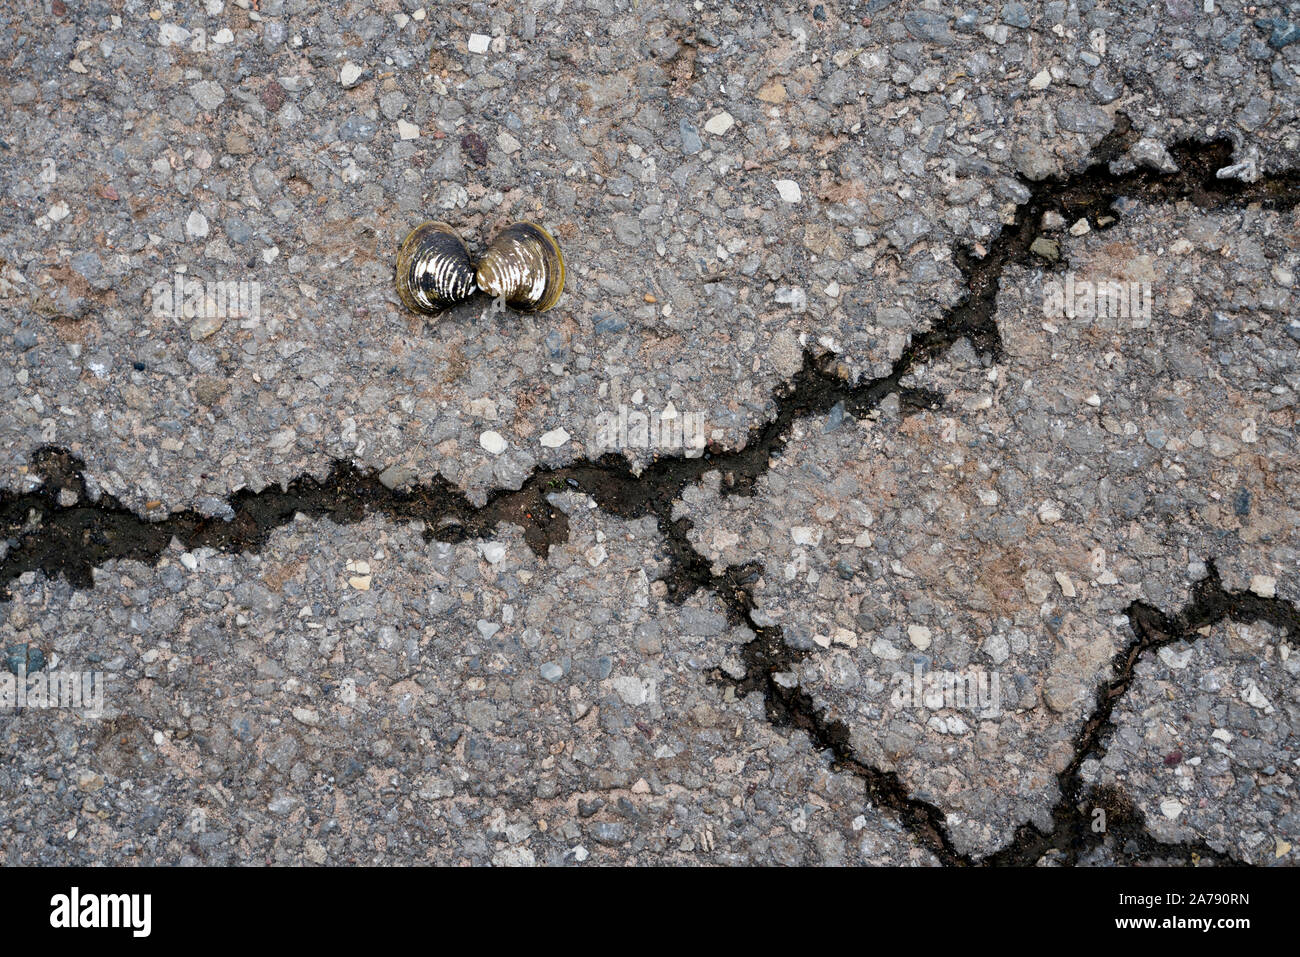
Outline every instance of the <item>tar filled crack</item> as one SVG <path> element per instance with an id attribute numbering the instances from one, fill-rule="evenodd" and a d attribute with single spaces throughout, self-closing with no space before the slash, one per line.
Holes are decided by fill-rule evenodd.
<path id="1" fill-rule="evenodd" d="M 1205 209 L 1256 204 L 1290 210 L 1300 199 L 1300 173 L 1286 172 L 1262 177 L 1251 184 L 1214 176 L 1231 159 L 1230 141 L 1176 143 L 1169 151 L 1179 170 L 1169 173 L 1143 167 L 1119 174 L 1110 169 L 1137 137 L 1122 114 L 1081 173 L 1024 184 L 1031 194 L 980 259 L 961 249 L 955 255 L 967 292 L 925 332 L 916 335 L 886 376 L 854 384 L 839 360 L 806 354 L 803 368 L 775 394 L 775 417 L 752 431 L 743 449 L 709 452 L 700 458 L 660 457 L 636 475 L 625 458 L 612 454 L 559 468 L 535 470 L 518 490 L 498 490 L 480 507 L 443 479 L 397 491 L 348 463 L 337 463 L 323 481 L 305 475 L 282 487 L 239 491 L 227 500 L 234 517 L 230 521 L 187 510 L 154 522 L 138 516 L 109 494 L 90 502 L 78 458 L 63 450 L 43 447 L 32 455 L 32 472 L 43 480 L 34 491 L 0 493 L 0 533 L 10 544 L 0 563 L 0 599 L 19 575 L 35 569 L 84 589 L 93 583 L 93 569 L 117 558 L 155 564 L 174 537 L 185 546 L 255 553 L 298 513 L 349 525 L 377 513 L 396 521 L 423 521 L 426 538 L 453 541 L 487 536 L 502 521 L 520 525 L 529 546 L 541 556 L 568 537 L 568 518 L 547 500 L 550 493 L 572 487 L 591 496 L 602 510 L 622 518 L 655 517 L 670 559 L 666 583 L 674 601 L 704 589 L 721 599 L 731 620 L 755 634 L 743 649 L 744 677 L 712 676 L 741 694 L 761 692 L 772 724 L 804 730 L 816 747 L 830 753 L 837 767 L 861 779 L 869 803 L 889 810 L 944 865 L 1032 865 L 1053 854 L 1072 864 L 1106 841 L 1118 861 L 1236 862 L 1201 842 L 1163 843 L 1148 833 L 1139 811 L 1121 794 L 1109 789 L 1085 789 L 1079 773 L 1084 759 L 1103 753 L 1114 706 L 1130 686 L 1141 655 L 1176 640 L 1195 640 L 1200 628 L 1224 619 L 1269 621 L 1285 631 L 1291 643 L 1300 639 L 1300 612 L 1280 600 L 1223 590 L 1213 565 L 1187 608 L 1173 617 L 1137 602 L 1127 612 L 1136 637 L 1114 661 L 1115 675 L 1099 689 L 1096 705 L 1075 738 L 1072 759 L 1058 775 L 1059 798 L 1051 813 L 1051 829 L 1022 824 L 1007 846 L 979 860 L 956 849 L 940 807 L 911 796 L 896 772 L 880 770 L 852 752 L 847 725 L 818 710 L 809 694 L 779 682 L 805 655 L 786 645 L 780 627 L 757 625 L 751 613 L 758 566 L 733 566 L 717 574 L 689 542 L 690 521 L 672 518 L 673 501 L 710 470 L 721 473 L 723 494 L 748 494 L 784 448 L 796 419 L 827 414 L 839 402 L 850 415 L 866 414 L 894 393 L 904 412 L 941 405 L 942 395 L 902 385 L 905 377 L 964 339 L 993 361 L 1003 356 L 995 314 L 1002 273 L 1010 263 L 1045 266 L 1030 250 L 1045 213 L 1057 212 L 1070 222 L 1087 215 L 1102 228 L 1119 218 L 1113 204 L 1121 196 L 1149 203 L 1188 201 Z M 1092 831 L 1092 813 L 1098 806 L 1108 812 L 1106 833 Z"/>

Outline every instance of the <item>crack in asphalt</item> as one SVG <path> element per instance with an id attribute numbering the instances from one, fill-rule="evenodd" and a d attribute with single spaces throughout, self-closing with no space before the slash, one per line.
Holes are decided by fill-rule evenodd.
<path id="1" fill-rule="evenodd" d="M 1065 863 L 1076 864 L 1082 854 L 1098 846 L 1107 835 L 1118 831 L 1121 837 L 1113 843 L 1124 864 L 1160 857 L 1179 856 L 1187 863 L 1241 864 L 1236 859 L 1201 842 L 1163 843 L 1151 836 L 1133 805 L 1111 789 L 1101 789 L 1085 794 L 1080 769 L 1087 758 L 1103 756 L 1107 738 L 1113 730 L 1112 715 L 1117 703 L 1133 684 L 1136 666 L 1144 655 L 1179 641 L 1194 643 L 1212 626 L 1226 620 L 1247 623 L 1265 621 L 1282 631 L 1290 644 L 1300 648 L 1300 610 L 1279 598 L 1264 598 L 1248 591 L 1225 591 L 1215 562 L 1207 562 L 1207 576 L 1195 584 L 1189 604 L 1173 617 L 1147 603 L 1135 600 L 1125 612 L 1135 636 L 1112 660 L 1113 676 L 1098 688 L 1094 708 L 1074 739 L 1071 760 L 1057 777 L 1060 798 L 1052 810 L 1053 828 L 1045 833 L 1032 824 L 1021 825 L 1011 843 L 983 861 L 990 864 L 1032 864 L 1053 849 L 1065 852 Z M 1099 807 L 1107 811 L 1107 831 L 1093 833 L 1091 809 Z"/>
<path id="2" fill-rule="evenodd" d="M 848 414 L 863 415 L 896 394 L 903 413 L 942 406 L 942 394 L 903 385 L 902 379 L 964 339 L 992 361 L 1005 357 L 995 314 L 1002 273 L 1012 263 L 1054 268 L 1029 251 L 1046 213 L 1057 212 L 1069 222 L 1088 216 L 1102 230 L 1120 218 L 1113 206 L 1121 196 L 1153 203 L 1188 201 L 1205 209 L 1252 204 L 1290 210 L 1300 199 L 1300 172 L 1286 171 L 1246 183 L 1214 177 L 1233 154 L 1230 140 L 1176 142 L 1169 151 L 1179 170 L 1168 173 L 1145 167 L 1113 173 L 1110 164 L 1124 155 L 1137 136 L 1122 114 L 1081 172 L 1023 184 L 1030 194 L 982 256 L 960 248 L 954 254 L 966 291 L 927 331 L 917 333 L 886 376 L 856 383 L 838 358 L 806 352 L 801 370 L 774 392 L 775 415 L 736 450 L 709 449 L 699 458 L 660 457 L 638 472 L 616 453 L 532 472 L 517 490 L 496 490 L 480 507 L 443 478 L 397 490 L 348 462 L 336 462 L 324 480 L 308 475 L 256 492 L 241 490 L 227 498 L 232 520 L 185 509 L 155 521 L 141 517 L 108 493 L 90 501 L 82 461 L 66 450 L 45 446 L 33 452 L 31 470 L 41 481 L 32 492 L 0 492 L 0 534 L 8 543 L 0 563 L 0 601 L 10 597 L 10 584 L 29 570 L 64 578 L 76 588 L 92 587 L 94 569 L 115 558 L 155 564 L 174 538 L 186 547 L 258 553 L 274 531 L 301 514 L 347 526 L 379 513 L 394 521 L 422 521 L 426 540 L 457 541 L 489 537 L 502 521 L 520 526 L 531 549 L 545 559 L 550 545 L 568 540 L 568 517 L 547 496 L 573 488 L 591 496 L 603 511 L 623 519 L 655 517 L 669 560 L 665 584 L 676 603 L 703 589 L 720 598 L 732 624 L 746 626 L 755 637 L 743 647 L 744 677 L 734 678 L 716 671 L 709 679 L 742 695 L 761 691 L 770 723 L 805 730 L 816 749 L 829 751 L 835 766 L 861 779 L 869 804 L 889 810 L 944 865 L 1031 865 L 1056 851 L 1072 864 L 1111 836 L 1115 852 L 1127 863 L 1177 857 L 1189 862 L 1238 863 L 1202 842 L 1164 843 L 1151 836 L 1139 811 L 1115 789 L 1084 790 L 1079 768 L 1088 756 L 1102 753 L 1113 709 L 1130 685 L 1142 654 L 1177 640 L 1195 640 L 1196 630 L 1225 618 L 1271 621 L 1284 629 L 1293 643 L 1300 637 L 1300 612 L 1280 600 L 1224 591 L 1212 563 L 1187 609 L 1172 618 L 1146 604 L 1134 603 L 1127 612 L 1136 636 L 1114 662 L 1115 676 L 1098 690 L 1097 704 L 1075 738 L 1072 759 L 1057 777 L 1060 798 L 1052 810 L 1051 830 L 1023 823 L 1007 846 L 980 859 L 957 850 L 940 807 L 911 795 L 896 772 L 876 768 L 852 752 L 847 724 L 830 718 L 789 676 L 806 653 L 787 647 L 780 628 L 755 623 L 753 589 L 762 569 L 756 562 L 718 571 L 689 543 L 690 519 L 673 517 L 673 501 L 708 472 L 720 472 L 722 494 L 753 494 L 756 482 L 784 450 L 796 419 L 825 415 L 841 402 Z M 1088 808 L 1100 806 L 1109 812 L 1107 834 L 1093 834 Z"/>

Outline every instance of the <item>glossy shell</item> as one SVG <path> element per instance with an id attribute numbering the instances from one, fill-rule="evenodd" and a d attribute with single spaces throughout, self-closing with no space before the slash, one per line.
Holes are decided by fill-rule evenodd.
<path id="1" fill-rule="evenodd" d="M 431 220 L 418 226 L 405 238 L 398 253 L 396 271 L 396 286 L 399 297 L 405 306 L 415 312 L 437 314 L 472 297 L 476 290 L 475 267 L 468 250 L 456 232 L 446 223 Z"/>
<path id="2" fill-rule="evenodd" d="M 495 237 L 479 261 L 477 272 L 477 285 L 487 294 L 504 300 L 511 308 L 526 312 L 543 312 L 553 307 L 561 297 L 565 281 L 564 261 L 557 241 L 543 228 L 528 221 L 510 225 Z"/>

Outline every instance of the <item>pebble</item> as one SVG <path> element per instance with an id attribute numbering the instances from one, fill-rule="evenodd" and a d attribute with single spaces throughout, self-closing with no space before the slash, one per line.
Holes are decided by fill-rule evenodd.
<path id="1" fill-rule="evenodd" d="M 570 441 L 571 435 L 562 427 L 547 432 L 542 435 L 540 439 L 540 443 L 543 447 L 550 448 L 558 448 Z"/>
<path id="2" fill-rule="evenodd" d="M 1022 585 L 1027 597 L 1037 605 L 1047 601 L 1051 593 L 1050 586 L 1051 580 L 1046 573 L 1039 569 L 1029 569 L 1022 578 Z"/>
<path id="3" fill-rule="evenodd" d="M 1255 20 L 1255 25 L 1260 28 L 1271 31 L 1267 44 L 1274 49 L 1280 50 L 1300 40 L 1300 24 L 1280 17 L 1274 18 L 1263 18 Z"/>
<path id="4" fill-rule="evenodd" d="M 1263 575 L 1254 575 L 1251 580 L 1249 588 L 1251 592 L 1260 597 L 1267 598 L 1276 598 L 1276 586 L 1277 582 L 1275 577 Z"/>
<path id="5" fill-rule="evenodd" d="M 200 212 L 195 210 L 188 217 L 185 224 L 185 233 L 189 239 L 201 239 L 208 236 L 210 229 L 208 219 Z"/>
<path id="6" fill-rule="evenodd" d="M 1053 675 L 1044 683 L 1043 692 L 1043 699 L 1048 708 L 1059 715 L 1070 711 L 1085 694 L 1084 686 L 1078 681 L 1068 676 L 1059 676 Z"/>
<path id="7" fill-rule="evenodd" d="M 774 294 L 774 302 L 790 306 L 794 313 L 803 313 L 807 307 L 807 295 L 801 287 L 779 287 Z"/>
<path id="8" fill-rule="evenodd" d="M 469 52 L 476 54 L 483 54 L 489 51 L 491 41 L 491 37 L 483 34 L 471 33 L 468 38 L 467 45 Z"/>
<path id="9" fill-rule="evenodd" d="M 791 204 L 797 204 L 801 202 L 802 198 L 802 194 L 801 189 L 798 183 L 792 180 L 783 179 L 773 181 L 775 186 L 782 201 Z"/>
<path id="10" fill-rule="evenodd" d="M 790 530 L 792 540 L 795 544 L 803 546 L 815 546 L 819 545 L 822 539 L 823 535 L 822 529 L 811 526 L 794 526 Z"/>
<path id="11" fill-rule="evenodd" d="M 712 117 L 705 125 L 705 131 L 711 135 L 720 136 L 724 135 L 733 127 L 735 120 L 733 116 L 727 112 L 723 111 Z"/>
<path id="12" fill-rule="evenodd" d="M 1052 262 L 1057 262 L 1060 258 L 1060 249 L 1059 245 L 1056 241 L 1040 236 L 1033 241 L 1030 246 L 1030 252 L 1042 258 Z"/>
<path id="13" fill-rule="evenodd" d="M 27 674 L 33 674 L 43 669 L 46 664 L 46 659 L 42 650 L 32 645 L 26 643 L 10 645 L 5 649 L 5 668 L 12 674 L 17 675 L 21 669 L 25 669 Z"/>
<path id="14" fill-rule="evenodd" d="M 264 21 L 262 33 L 262 42 L 264 49 L 273 50 L 284 44 L 287 36 L 287 28 L 285 24 L 279 21 Z"/>
<path id="15" fill-rule="evenodd" d="M 201 108 L 210 112 L 217 109 L 225 99 L 225 92 L 220 85 L 212 81 L 204 80 L 191 85 L 190 94 Z"/>
<path id="16" fill-rule="evenodd" d="M 830 411 L 823 426 L 823 433 L 829 433 L 834 431 L 842 425 L 845 413 L 845 403 L 841 401 L 835 404 Z M 869 544 L 870 538 L 868 534 L 867 541 Z"/>
<path id="17" fill-rule="evenodd" d="M 340 71 L 340 83 L 345 89 L 349 89 L 357 85 L 361 78 L 363 73 L 363 68 L 349 61 L 344 63 Z"/>
<path id="18" fill-rule="evenodd" d="M 472 131 L 465 134 L 461 140 L 461 148 L 475 164 L 481 167 L 487 165 L 488 148 L 486 142 L 476 133 Z"/>
<path id="19" fill-rule="evenodd" d="M 544 663 L 540 668 L 540 673 L 542 678 L 547 681 L 552 682 L 558 681 L 563 675 L 563 668 L 554 661 Z"/>
<path id="20" fill-rule="evenodd" d="M 216 311 L 211 312 L 205 312 L 195 317 L 190 325 L 190 336 L 193 341 L 199 341 L 210 337 L 222 328 L 224 320 Z"/>
<path id="21" fill-rule="evenodd" d="M 189 31 L 177 24 L 164 23 L 159 26 L 159 45 L 165 47 L 182 44 L 191 37 Z"/>
<path id="22" fill-rule="evenodd" d="M 703 148 L 703 144 L 697 129 L 687 119 L 678 121 L 682 144 L 682 153 L 692 155 L 701 152 Z"/>
<path id="23" fill-rule="evenodd" d="M 397 122 L 397 127 L 400 140 L 406 141 L 416 139 L 420 137 L 420 131 L 419 126 L 400 119 Z"/>
<path id="24" fill-rule="evenodd" d="M 478 544 L 477 549 L 482 557 L 491 564 L 498 564 L 503 560 L 507 552 L 506 546 L 502 543 L 494 541 L 489 541 Z"/>
<path id="25" fill-rule="evenodd" d="M 341 140 L 352 142 L 366 142 L 373 139 L 378 129 L 377 122 L 362 116 L 351 116 L 342 123 L 339 128 L 339 136 Z"/>
<path id="26" fill-rule="evenodd" d="M 233 216 L 224 221 L 224 230 L 231 241 L 241 244 L 247 243 L 252 237 L 252 230 L 246 222 L 238 217 Z"/>
<path id="27" fill-rule="evenodd" d="M 1007 4 L 1002 8 L 1001 21 L 1010 26 L 1021 29 L 1027 29 L 1031 24 L 1030 15 L 1024 4 L 1016 2 Z"/>
<path id="28" fill-rule="evenodd" d="M 505 451 L 508 444 L 505 438 L 495 431 L 490 430 L 483 432 L 480 436 L 480 444 L 482 448 L 492 455 L 498 455 Z"/>
<path id="29" fill-rule="evenodd" d="M 600 821 L 592 824 L 592 836 L 600 843 L 608 845 L 620 844 L 625 840 L 626 828 L 622 822 L 612 822 Z"/>
<path id="30" fill-rule="evenodd" d="M 294 797 L 287 795 L 281 795 L 268 803 L 267 807 L 270 812 L 278 816 L 285 816 L 295 807 L 297 802 Z"/>
<path id="31" fill-rule="evenodd" d="M 920 625 L 909 625 L 907 629 L 908 638 L 912 645 L 919 650 L 923 651 L 929 648 L 932 643 L 932 632 L 928 627 Z"/>

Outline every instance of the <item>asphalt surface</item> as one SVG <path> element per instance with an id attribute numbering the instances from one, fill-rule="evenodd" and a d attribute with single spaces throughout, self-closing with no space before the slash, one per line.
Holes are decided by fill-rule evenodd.
<path id="1" fill-rule="evenodd" d="M 0 650 L 0 844 L 6 863 L 333 864 L 1295 864 L 1300 835 L 1300 656 L 1300 221 L 1300 5 L 1193 2 L 662 4 L 616 0 L 496 6 L 284 2 L 21 4 L 0 0 L 0 340 Z M 402 308 L 392 282 L 398 243 L 426 218 L 452 223 L 476 255 L 509 222 L 542 222 L 563 247 L 569 279 L 558 306 L 537 316 L 499 310 L 483 297 L 432 318 Z M 94 679 L 103 708 L 16 703 L 17 674 Z"/>

